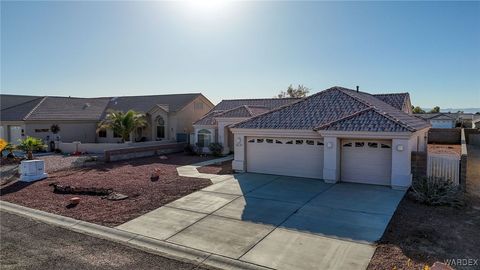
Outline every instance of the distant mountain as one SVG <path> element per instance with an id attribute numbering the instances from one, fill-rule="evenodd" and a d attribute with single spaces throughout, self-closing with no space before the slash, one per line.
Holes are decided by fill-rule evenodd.
<path id="1" fill-rule="evenodd" d="M 475 113 L 480 112 L 480 108 L 444 108 L 446 109 L 441 108 L 440 112 L 448 112 L 455 113 L 459 111 L 463 111 L 465 113 Z M 421 108 L 427 112 L 428 112 L 433 108 L 423 108 L 423 107 Z"/>
<path id="2" fill-rule="evenodd" d="M 441 109 L 441 112 L 450 112 L 455 113 L 453 112 L 463 111 L 465 113 L 475 113 L 480 112 L 480 108 L 447 108 L 445 109 Z"/>

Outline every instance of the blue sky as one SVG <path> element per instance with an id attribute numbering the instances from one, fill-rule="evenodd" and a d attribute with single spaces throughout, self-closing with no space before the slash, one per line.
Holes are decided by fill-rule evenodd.
<path id="1" fill-rule="evenodd" d="M 335 85 L 353 88 L 357 85 L 363 90 L 371 93 L 409 91 L 414 104 L 426 107 L 437 105 L 444 107 L 480 107 L 480 2 L 340 2 L 237 2 L 200 5 L 189 2 L 6 2 L 1 1 L 1 92 L 7 93 L 45 95 L 104 96 L 200 92 L 215 102 L 229 98 L 246 98 L 271 97 L 291 84 L 303 84 L 316 92 Z"/>

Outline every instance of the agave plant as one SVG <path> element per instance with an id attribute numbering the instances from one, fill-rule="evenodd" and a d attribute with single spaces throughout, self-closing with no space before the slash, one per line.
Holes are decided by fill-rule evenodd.
<path id="1" fill-rule="evenodd" d="M 28 136 L 28 137 L 22 140 L 19 140 L 20 144 L 17 145 L 16 148 L 24 151 L 27 152 L 27 159 L 29 160 L 33 160 L 33 151 L 37 151 L 45 149 L 45 145 L 41 139 L 36 138 Z"/>
<path id="2" fill-rule="evenodd" d="M 132 110 L 130 110 L 125 113 L 121 111 L 111 111 L 107 114 L 106 119 L 101 122 L 98 127 L 97 131 L 103 129 L 112 129 L 115 133 L 120 134 L 123 142 L 127 141 L 131 133 L 138 128 L 146 126 L 146 122 L 145 115 Z"/>

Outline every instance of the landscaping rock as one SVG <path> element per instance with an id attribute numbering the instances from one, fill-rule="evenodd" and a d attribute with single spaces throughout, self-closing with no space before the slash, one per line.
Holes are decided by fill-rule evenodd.
<path id="1" fill-rule="evenodd" d="M 99 196 L 103 196 L 111 194 L 114 191 L 111 189 L 102 188 L 90 187 L 83 187 L 65 186 L 59 185 L 55 183 L 53 183 L 49 185 L 54 187 L 54 193 L 67 194 L 89 195 Z"/>
<path id="2" fill-rule="evenodd" d="M 69 200 L 71 205 L 78 205 L 80 202 L 80 198 L 78 197 L 74 197 Z"/>
<path id="3" fill-rule="evenodd" d="M 113 192 L 113 193 L 110 194 L 102 198 L 108 199 L 106 200 L 111 200 L 115 201 L 127 199 L 129 197 L 126 195 L 122 194 Z"/>
<path id="4" fill-rule="evenodd" d="M 433 270 L 453 270 L 453 268 L 446 264 L 439 262 L 435 262 L 430 269 Z"/>
<path id="5" fill-rule="evenodd" d="M 161 158 L 159 159 L 166 160 L 169 158 L 167 156 L 163 155 L 159 157 Z"/>

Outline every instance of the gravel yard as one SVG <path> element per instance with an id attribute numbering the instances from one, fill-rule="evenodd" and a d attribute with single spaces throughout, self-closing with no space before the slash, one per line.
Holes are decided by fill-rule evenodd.
<path id="1" fill-rule="evenodd" d="M 230 161 L 226 161 L 219 164 L 214 164 L 206 166 L 201 167 L 197 169 L 200 173 L 215 174 L 223 175 L 228 174 L 233 174 L 234 172 L 232 168 L 232 160 L 228 160 Z"/>
<path id="2" fill-rule="evenodd" d="M 162 160 L 158 156 L 146 158 L 102 164 L 84 168 L 72 168 L 50 173 L 48 179 L 32 183 L 15 182 L 1 188 L 0 199 L 33 208 L 82 220 L 108 226 L 116 226 L 211 184 L 210 180 L 206 179 L 180 177 L 176 171 L 176 167 L 208 160 L 211 157 L 187 156 L 182 153 L 168 155 L 168 160 Z M 53 193 L 53 187 L 48 185 L 52 183 L 81 187 L 111 188 L 115 192 L 121 193 L 130 196 L 126 200 L 114 201 L 103 199 L 99 196 L 79 195 L 67 195 Z M 67 163 L 73 159 L 65 159 L 59 156 L 50 156 L 47 161 L 52 164 L 58 161 Z M 80 204 L 74 207 L 67 207 L 69 199 L 74 197 L 80 197 Z M 161 173 L 158 181 L 152 181 L 150 177 L 154 169 L 158 169 Z"/>

